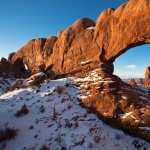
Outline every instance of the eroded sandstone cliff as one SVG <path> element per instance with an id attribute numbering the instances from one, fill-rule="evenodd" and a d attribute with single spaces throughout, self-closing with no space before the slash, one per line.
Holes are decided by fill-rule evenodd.
<path id="1" fill-rule="evenodd" d="M 109 9 L 101 13 L 95 23 L 90 19 L 84 18 L 78 20 L 65 30 L 59 33 L 58 37 L 51 37 L 47 39 L 38 39 L 32 40 L 14 54 L 9 57 L 9 63 L 13 65 L 20 61 L 28 67 L 32 74 L 36 72 L 48 70 L 48 68 L 58 75 L 82 73 L 81 74 L 87 73 L 95 68 L 99 68 L 98 75 L 102 80 L 96 84 L 92 85 L 89 84 L 89 91 L 91 88 L 91 93 L 88 98 L 82 100 L 83 106 L 92 110 L 98 114 L 102 118 L 114 126 L 121 128 L 135 135 L 137 135 L 149 141 L 150 141 L 150 134 L 149 130 L 150 124 L 150 97 L 143 91 L 139 89 L 135 89 L 125 83 L 118 77 L 113 74 L 114 67 L 113 63 L 117 57 L 128 50 L 129 48 L 150 42 L 150 0 L 130 0 L 116 9 Z"/>
<path id="2" fill-rule="evenodd" d="M 74 71 L 79 70 L 88 64 L 88 66 L 96 67 L 99 63 L 99 50 L 92 47 L 92 43 L 94 32 L 94 28 L 95 24 L 92 20 L 85 18 L 83 18 L 78 20 L 69 27 L 63 31 L 59 33 L 58 38 L 56 37 L 51 37 L 47 39 L 37 39 L 29 41 L 24 47 L 20 49 L 11 57 L 10 62 L 14 64 L 17 59 L 23 59 L 24 63 L 26 63 L 32 73 L 38 72 L 41 68 L 45 70 L 50 66 L 52 66 L 53 71 L 55 71 L 55 73 L 61 75 L 59 74 L 69 73 Z"/>
<path id="3" fill-rule="evenodd" d="M 23 59 L 23 60 L 27 65 L 33 73 L 41 67 L 45 69 L 49 66 L 53 66 L 52 68 L 57 74 L 61 74 L 68 73 L 73 71 L 82 69 L 84 65 L 93 68 L 98 66 L 99 61 L 103 64 L 110 64 L 108 65 L 101 65 L 106 68 L 111 65 L 116 58 L 127 50 L 131 47 L 137 46 L 146 43 L 150 43 L 150 0 L 129 0 L 128 2 L 122 5 L 116 9 L 108 9 L 101 13 L 97 19 L 95 24 L 91 19 L 83 18 L 78 20 L 66 29 L 59 33 L 58 37 L 52 37 L 45 39 L 36 39 L 29 42 L 22 48 L 15 53 L 11 58 L 11 63 L 13 63 L 19 58 Z"/>

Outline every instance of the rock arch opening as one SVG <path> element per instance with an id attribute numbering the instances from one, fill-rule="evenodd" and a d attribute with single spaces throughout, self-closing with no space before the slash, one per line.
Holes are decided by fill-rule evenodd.
<path id="1" fill-rule="evenodd" d="M 149 58 L 150 54 L 150 46 L 149 44 L 145 44 L 143 45 L 137 46 L 129 49 L 119 57 L 115 60 L 114 65 L 114 73 L 122 79 L 126 81 L 131 80 L 133 84 L 135 79 L 142 83 L 142 79 L 144 84 L 145 72 L 146 69 L 150 64 Z"/>

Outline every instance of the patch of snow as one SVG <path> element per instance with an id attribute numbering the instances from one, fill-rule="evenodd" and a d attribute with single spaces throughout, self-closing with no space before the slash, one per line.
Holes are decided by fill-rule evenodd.
<path id="1" fill-rule="evenodd" d="M 141 129 L 145 130 L 150 131 L 150 127 L 138 127 Z"/>
<path id="2" fill-rule="evenodd" d="M 149 99 L 143 96 L 140 96 L 140 98 L 144 100 L 148 100 Z"/>
<path id="3" fill-rule="evenodd" d="M 40 73 L 37 73 L 31 76 L 29 79 L 32 78 L 30 79 L 35 78 L 40 76 L 43 77 L 41 76 L 46 76 L 46 74 L 42 72 L 38 72 Z"/>
<path id="4" fill-rule="evenodd" d="M 28 66 L 24 63 L 24 66 L 26 70 L 29 70 Z"/>
<path id="5" fill-rule="evenodd" d="M 88 61 L 81 61 L 81 63 L 80 64 L 84 66 L 85 65 L 91 63 L 91 60 L 86 60 Z"/>
<path id="6" fill-rule="evenodd" d="M 1 150 L 5 143 L 5 150 L 20 150 L 24 149 L 29 150 L 29 149 L 38 150 L 45 146 L 53 150 L 60 150 L 64 149 L 69 150 L 130 150 L 137 150 L 133 142 L 136 141 L 148 150 L 150 150 L 150 144 L 140 139 L 128 136 L 123 132 L 119 130 L 114 129 L 110 127 L 104 123 L 94 114 L 90 113 L 79 105 L 80 98 L 84 98 L 84 95 L 81 94 L 80 88 L 76 84 L 77 81 L 83 82 L 86 81 L 94 81 L 89 76 L 84 79 L 78 78 L 68 78 L 56 80 L 52 80 L 48 82 L 43 83 L 38 87 L 15 90 L 7 93 L 0 96 L 0 128 L 3 128 L 7 123 L 7 126 L 18 129 L 18 134 L 15 138 L 11 140 L 6 142 L 0 143 L 0 148 Z M 29 113 L 26 115 L 18 118 L 15 116 L 16 112 L 25 104 L 29 110 Z M 60 92 L 56 89 L 59 87 L 63 87 L 64 90 Z M 132 112 L 128 112 L 124 117 L 127 116 L 132 115 Z"/>
<path id="7" fill-rule="evenodd" d="M 88 30 L 94 30 L 95 27 L 93 26 L 86 28 Z"/>
<path id="8" fill-rule="evenodd" d="M 120 96 L 124 99 L 126 100 L 129 99 L 125 96 Z"/>
<path id="9" fill-rule="evenodd" d="M 132 115 L 133 113 L 134 112 L 129 112 L 124 114 L 120 117 L 123 119 L 124 119 Z"/>

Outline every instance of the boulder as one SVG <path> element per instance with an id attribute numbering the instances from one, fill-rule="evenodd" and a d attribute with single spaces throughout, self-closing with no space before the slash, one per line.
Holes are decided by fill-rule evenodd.
<path id="1" fill-rule="evenodd" d="M 0 63 L 0 72 L 1 76 L 3 73 L 7 73 L 7 75 L 10 71 L 11 73 L 12 68 L 11 64 L 8 62 L 6 58 L 1 58 Z"/>
<path id="2" fill-rule="evenodd" d="M 31 86 L 35 85 L 39 85 L 41 83 L 46 79 L 47 75 L 45 73 L 41 72 L 38 73 L 33 75 L 27 79 L 25 79 L 24 83 L 27 85 Z"/>
<path id="3" fill-rule="evenodd" d="M 23 59 L 22 61 L 19 57 L 14 63 L 12 63 L 8 60 L 5 58 L 1 58 L 0 63 L 0 76 L 7 77 L 17 77 L 15 78 L 28 77 L 30 75 L 30 71 L 28 70 L 27 69 L 23 61 Z"/>
<path id="4" fill-rule="evenodd" d="M 33 75 L 28 78 L 24 79 L 18 79 L 13 83 L 9 89 L 10 90 L 18 89 L 22 88 L 26 88 L 32 86 L 37 86 L 44 81 L 47 77 L 47 75 L 45 73 L 41 72 L 38 73 Z"/>

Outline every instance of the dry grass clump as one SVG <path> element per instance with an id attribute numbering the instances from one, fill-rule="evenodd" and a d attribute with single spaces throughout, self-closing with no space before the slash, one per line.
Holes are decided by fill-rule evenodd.
<path id="1" fill-rule="evenodd" d="M 21 109 L 17 111 L 15 115 L 16 117 L 20 117 L 28 114 L 29 112 L 29 111 L 26 105 L 24 104 L 21 108 Z"/>
<path id="2" fill-rule="evenodd" d="M 63 94 L 65 92 L 66 88 L 63 86 L 59 86 L 56 88 L 56 92 L 59 94 Z"/>
<path id="3" fill-rule="evenodd" d="M 18 130 L 13 128 L 6 127 L 5 129 L 0 129 L 0 142 L 2 142 L 8 140 L 14 139 L 17 135 Z"/>

